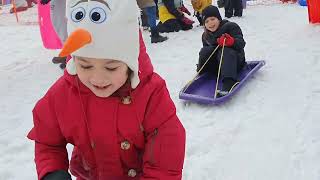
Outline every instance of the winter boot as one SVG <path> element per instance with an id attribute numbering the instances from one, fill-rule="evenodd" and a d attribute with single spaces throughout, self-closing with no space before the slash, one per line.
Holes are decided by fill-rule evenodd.
<path id="1" fill-rule="evenodd" d="M 231 18 L 233 15 L 233 10 L 226 10 L 225 13 L 225 17 L 227 18 Z"/>
<path id="2" fill-rule="evenodd" d="M 223 82 L 222 87 L 222 89 L 217 91 L 217 97 L 222 97 L 230 93 L 233 89 L 233 88 L 237 86 L 239 82 L 238 82 L 231 78 L 225 78 L 224 80 L 223 78 L 222 84 Z"/>
<path id="3" fill-rule="evenodd" d="M 158 29 L 154 28 L 151 30 L 151 43 L 157 43 L 165 41 L 169 38 L 167 37 L 161 36 L 157 30 Z"/>
<path id="4" fill-rule="evenodd" d="M 241 17 L 242 17 L 243 11 L 241 8 L 240 10 L 236 10 L 234 13 L 234 16 Z"/>

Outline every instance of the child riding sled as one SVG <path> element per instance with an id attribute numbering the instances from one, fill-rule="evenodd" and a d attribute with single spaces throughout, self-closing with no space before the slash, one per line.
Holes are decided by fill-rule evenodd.
<path id="1" fill-rule="evenodd" d="M 217 76 L 219 71 L 220 61 L 222 55 L 222 59 L 220 73 L 220 77 L 222 80 L 222 88 L 217 90 L 217 96 L 220 97 L 224 96 L 231 92 L 234 87 L 238 84 L 238 74 L 246 64 L 245 59 L 245 55 L 244 48 L 246 44 L 240 27 L 236 23 L 226 20 L 222 20 L 221 16 L 217 7 L 211 5 L 206 8 L 202 12 L 204 27 L 204 31 L 202 35 L 202 40 L 203 46 L 199 53 L 199 61 L 197 65 L 197 71 L 199 74 L 208 73 L 212 75 Z M 216 51 L 213 55 L 213 53 L 217 47 Z M 223 48 L 225 50 L 222 52 Z"/>

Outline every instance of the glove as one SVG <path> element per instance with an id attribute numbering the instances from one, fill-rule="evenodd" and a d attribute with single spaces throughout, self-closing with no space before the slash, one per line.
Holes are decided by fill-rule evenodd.
<path id="1" fill-rule="evenodd" d="M 51 1 L 49 0 L 42 0 L 39 2 L 43 5 L 45 5 L 49 3 Z"/>
<path id="2" fill-rule="evenodd" d="M 195 22 L 194 21 L 189 19 L 190 18 L 184 17 L 180 20 L 185 24 L 187 25 L 191 25 Z"/>
<path id="3" fill-rule="evenodd" d="M 53 172 L 52 172 L 48 174 L 43 178 L 41 179 L 44 180 L 72 180 L 71 177 L 71 175 L 67 172 L 63 170 L 58 170 Z"/>
<path id="4" fill-rule="evenodd" d="M 233 37 L 226 33 L 224 34 L 220 37 L 217 39 L 217 43 L 221 46 L 223 46 L 224 40 L 225 39 L 226 39 L 225 42 L 225 46 L 230 47 L 234 44 L 234 40 L 235 41 Z"/>
<path id="5" fill-rule="evenodd" d="M 191 15 L 191 14 L 189 10 L 183 5 L 179 8 L 180 11 L 185 13 L 189 15 L 190 17 Z"/>

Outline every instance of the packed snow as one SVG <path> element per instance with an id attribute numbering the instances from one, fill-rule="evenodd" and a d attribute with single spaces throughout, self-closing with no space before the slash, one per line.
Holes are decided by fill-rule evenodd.
<path id="1" fill-rule="evenodd" d="M 149 32 L 143 32 L 148 51 L 156 71 L 166 80 L 171 96 L 176 105 L 178 115 L 186 128 L 187 136 L 187 144 L 184 174 L 184 180 L 320 180 L 320 174 L 320 25 L 313 25 L 308 23 L 308 13 L 307 8 L 294 4 L 282 4 L 275 1 L 269 1 L 273 3 L 253 3 L 248 5 L 242 18 L 229 19 L 239 24 L 242 29 L 247 44 L 245 49 L 247 61 L 254 60 L 265 60 L 266 64 L 231 100 L 222 105 L 216 106 L 185 103 L 178 98 L 179 92 L 183 87 L 195 74 L 198 53 L 202 45 L 201 38 L 203 28 L 198 26 L 191 30 L 184 32 L 165 34 L 170 39 L 164 43 L 150 44 Z M 51 58 L 59 53 L 57 51 L 47 50 L 43 47 L 37 23 L 37 12 L 35 7 L 19 14 L 20 23 L 16 22 L 14 15 L 8 13 L 9 7 L 4 7 L 0 12 L 0 83 L 0 180 L 7 180 L 36 179 L 36 173 L 34 161 L 34 144 L 25 137 L 32 126 L 32 110 L 38 99 L 42 97 L 57 78 L 62 75 L 62 71 L 55 65 L 51 64 Z M 190 2 L 186 1 L 187 6 L 191 10 Z M 225 10 L 220 9 L 223 16 Z"/>

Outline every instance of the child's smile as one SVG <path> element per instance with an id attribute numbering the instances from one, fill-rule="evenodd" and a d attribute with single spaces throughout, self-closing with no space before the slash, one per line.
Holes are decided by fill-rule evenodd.
<path id="1" fill-rule="evenodd" d="M 97 86 L 95 85 L 93 86 L 99 90 L 102 90 L 107 88 L 111 85 L 103 86 Z"/>
<path id="2" fill-rule="evenodd" d="M 120 61 L 104 59 L 99 59 L 79 57 L 75 57 L 76 67 L 78 76 L 81 82 L 95 94 L 96 96 L 105 98 L 110 96 L 120 88 L 124 85 L 128 78 L 128 66 L 124 63 Z"/>
<path id="3" fill-rule="evenodd" d="M 215 32 L 218 28 L 220 24 L 220 22 L 218 18 L 214 17 L 208 17 L 205 21 L 205 28 L 210 31 L 213 32 Z"/>

